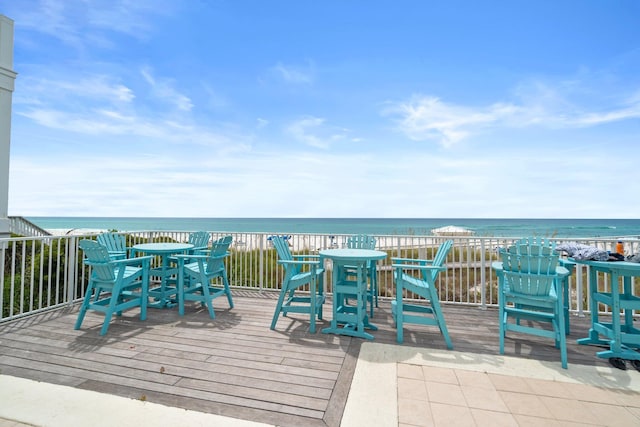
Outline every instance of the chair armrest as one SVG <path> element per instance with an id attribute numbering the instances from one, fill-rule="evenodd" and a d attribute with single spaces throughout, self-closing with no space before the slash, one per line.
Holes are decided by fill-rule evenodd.
<path id="1" fill-rule="evenodd" d="M 563 266 L 559 266 L 557 267 L 556 268 L 556 274 L 562 279 L 563 279 L 571 274 L 571 271 L 567 268 Z"/>
<path id="2" fill-rule="evenodd" d="M 319 259 L 320 257 L 320 255 L 310 254 L 306 254 L 308 255 L 293 255 L 293 258 L 303 259 L 308 258 Z"/>
<path id="3" fill-rule="evenodd" d="M 182 260 L 185 261 L 190 260 L 188 261 L 211 260 L 224 259 L 232 253 L 226 252 L 225 254 L 210 256 L 212 255 L 192 254 L 178 254 L 172 257 L 172 259 L 178 261 Z"/>
<path id="4" fill-rule="evenodd" d="M 416 264 L 432 264 L 434 260 L 430 259 L 422 259 L 406 258 L 392 257 L 391 259 L 393 263 L 401 263 L 405 264 L 409 263 Z"/>
<path id="5" fill-rule="evenodd" d="M 154 257 L 150 255 L 149 256 L 145 256 L 130 258 L 119 260 L 112 260 L 111 263 L 123 265 L 135 265 L 139 264 L 143 262 L 152 260 Z"/>
<path id="6" fill-rule="evenodd" d="M 392 264 L 392 267 L 396 269 L 409 270 L 422 270 L 426 271 L 430 270 L 443 271 L 447 270 L 446 266 L 421 265 L 415 264 Z"/>
<path id="7" fill-rule="evenodd" d="M 278 260 L 278 263 L 284 265 L 319 265 L 321 264 L 317 261 L 294 260 L 293 260 Z"/>
<path id="8" fill-rule="evenodd" d="M 141 257 L 130 258 L 124 259 L 118 259 L 110 260 L 108 263 L 120 266 L 121 265 L 138 265 L 144 262 L 150 262 L 153 258 L 153 256 L 143 256 Z M 106 263 L 102 262 L 96 262 L 88 260 L 84 260 L 84 264 L 91 266 L 100 265 L 105 265 Z"/>
<path id="9" fill-rule="evenodd" d="M 205 259 L 209 258 L 209 255 L 195 254 L 176 254 L 171 257 L 171 258 L 178 259 Z"/>
<path id="10" fill-rule="evenodd" d="M 491 268 L 495 270 L 499 270 L 502 271 L 503 269 L 503 262 L 501 261 L 495 261 L 491 263 Z"/>

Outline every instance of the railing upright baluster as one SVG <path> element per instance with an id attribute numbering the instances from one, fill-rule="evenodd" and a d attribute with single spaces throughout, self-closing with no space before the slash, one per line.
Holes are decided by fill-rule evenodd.
<path id="1" fill-rule="evenodd" d="M 480 245 L 480 280 L 481 284 L 480 289 L 481 290 L 480 297 L 480 309 L 487 309 L 486 298 L 486 269 L 485 267 L 486 263 L 486 259 L 485 255 L 486 249 L 485 240 L 481 238 Z"/>

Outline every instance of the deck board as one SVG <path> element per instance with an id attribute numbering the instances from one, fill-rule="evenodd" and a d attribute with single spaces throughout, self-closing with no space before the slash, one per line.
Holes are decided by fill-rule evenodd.
<path id="1" fill-rule="evenodd" d="M 98 335 L 102 320 L 101 316 L 89 312 L 80 331 L 73 330 L 78 307 L 38 314 L 0 325 L 0 373 L 5 374 L 238 418 L 285 426 L 338 426 L 344 410 L 362 339 L 309 332 L 307 320 L 301 314 L 279 319 L 275 332 L 269 329 L 277 296 L 276 292 L 234 291 L 235 309 L 229 309 L 225 301 L 218 302 L 215 320 L 210 319 L 207 312 L 194 305 L 187 306 L 185 316 L 180 317 L 175 309 L 150 309 L 147 321 L 140 321 L 136 310 L 129 311 L 111 324 L 108 334 L 104 338 Z M 497 310 L 469 306 L 444 305 L 443 309 L 455 350 L 481 354 L 498 355 Z M 506 355 L 559 362 L 559 352 L 550 340 L 512 334 L 506 339 Z M 575 345 L 575 339 L 586 336 L 589 325 L 588 318 L 571 317 L 572 333 L 568 340 L 569 364 L 606 365 L 606 361 L 594 357 L 598 348 Z M 445 343 L 435 327 L 406 325 L 404 345 L 445 349 Z M 388 300 L 383 300 L 372 321 L 380 330 L 373 332 L 376 342 L 396 344 L 396 337 Z M 331 305 L 325 305 L 325 320 L 319 322 L 318 329 L 328 326 Z"/>

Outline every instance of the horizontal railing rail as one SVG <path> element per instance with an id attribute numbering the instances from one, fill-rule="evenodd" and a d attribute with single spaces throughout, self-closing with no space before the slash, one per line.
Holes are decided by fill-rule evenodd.
<path id="1" fill-rule="evenodd" d="M 72 305 L 83 297 L 87 287 L 89 270 L 82 261 L 83 255 L 77 246 L 80 239 L 95 239 L 95 234 L 78 235 L 19 237 L 0 240 L 0 253 L 4 261 L 0 266 L 0 276 L 4 278 L 0 297 L 0 322 L 47 310 Z M 447 270 L 438 275 L 437 286 L 442 303 L 463 304 L 484 308 L 497 305 L 497 278 L 490 264 L 498 259 L 498 249 L 509 245 L 520 237 L 506 238 L 502 237 L 383 235 L 377 237 L 376 249 L 388 252 L 388 257 L 377 264 L 379 293 L 382 298 L 394 298 L 392 257 L 430 259 L 444 239 L 452 239 L 455 243 L 446 260 Z M 211 232 L 213 240 L 226 235 L 232 235 L 231 256 L 226 259 L 230 285 L 237 289 L 278 290 L 283 278 L 283 270 L 277 263 L 277 256 L 270 243 L 273 233 Z M 320 249 L 344 247 L 349 235 L 299 234 L 286 234 L 293 253 L 317 253 Z M 579 265 L 569 279 L 570 295 L 569 307 L 572 314 L 583 315 L 589 312 L 589 276 L 587 267 Z M 165 241 L 187 242 L 189 231 L 137 231 L 124 233 L 129 247 L 142 243 Z M 628 253 L 640 253 L 640 241 L 636 238 L 590 238 L 586 239 L 553 239 L 559 243 L 570 241 L 613 251 L 618 240 L 622 240 Z M 598 285 L 604 293 L 611 287 L 607 277 L 598 276 Z M 328 290 L 331 291 L 331 265 L 327 264 L 324 279 Z M 634 282 L 632 286 L 640 295 L 640 283 Z M 600 309 L 607 313 L 608 308 L 601 304 Z"/>

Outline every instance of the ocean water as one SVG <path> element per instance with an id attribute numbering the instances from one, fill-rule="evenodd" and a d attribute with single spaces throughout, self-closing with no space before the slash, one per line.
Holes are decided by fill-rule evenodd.
<path id="1" fill-rule="evenodd" d="M 452 225 L 472 230 L 476 236 L 499 237 L 512 237 L 535 236 L 564 238 L 571 237 L 640 237 L 640 219 L 484 219 L 462 218 L 430 218 L 426 219 L 410 218 L 153 218 L 131 217 L 27 217 L 28 220 L 45 229 L 87 229 L 129 231 L 152 230 L 183 231 L 205 230 L 210 231 L 234 232 L 300 233 L 339 234 L 408 235 L 431 235 L 431 229 Z"/>

